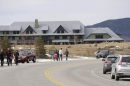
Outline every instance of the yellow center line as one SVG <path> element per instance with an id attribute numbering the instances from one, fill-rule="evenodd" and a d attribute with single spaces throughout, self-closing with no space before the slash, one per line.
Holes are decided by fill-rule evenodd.
<path id="1" fill-rule="evenodd" d="M 45 73 L 44 73 L 47 78 L 54 83 L 60 86 L 68 86 L 58 81 L 51 77 L 50 72 L 52 69 L 58 68 L 63 66 L 67 66 L 68 64 L 67 65 L 63 65 L 50 68 L 45 71 Z M 69 65 L 70 65 L 70 64 L 69 63 Z"/>
<path id="2" fill-rule="evenodd" d="M 79 63 L 69 64 L 57 66 L 47 69 L 44 73 L 47 78 L 52 82 L 60 86 L 68 86 L 58 81 L 51 77 L 50 72 L 51 70 L 65 66 L 73 65 L 78 64 L 91 63 L 93 62 L 81 62 L 83 63 Z"/>

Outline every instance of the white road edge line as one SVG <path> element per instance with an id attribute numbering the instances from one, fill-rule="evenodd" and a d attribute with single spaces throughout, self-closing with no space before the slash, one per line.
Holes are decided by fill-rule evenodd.
<path id="1" fill-rule="evenodd" d="M 125 86 L 130 86 L 129 84 L 119 83 L 117 81 L 110 80 L 102 77 L 103 77 L 99 76 L 98 75 L 94 73 L 95 70 L 99 69 L 99 68 L 96 68 L 91 71 L 92 74 L 95 76 L 101 79 L 106 80 L 106 81 L 114 82 L 114 83 L 117 83 L 122 85 L 125 85 Z M 101 67 L 100 67 L 101 68 Z"/>

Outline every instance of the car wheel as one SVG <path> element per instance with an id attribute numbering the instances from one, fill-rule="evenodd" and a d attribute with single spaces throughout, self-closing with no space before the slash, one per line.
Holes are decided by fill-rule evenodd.
<path id="1" fill-rule="evenodd" d="M 27 58 L 27 62 L 28 64 L 30 60 L 28 59 L 30 58 Z"/>
<path id="2" fill-rule="evenodd" d="M 115 80 L 118 81 L 119 80 L 119 76 L 117 76 L 116 72 L 115 75 Z"/>
<path id="3" fill-rule="evenodd" d="M 111 71 L 111 79 L 115 79 L 115 77 L 112 73 Z"/>
<path id="4" fill-rule="evenodd" d="M 36 62 L 36 58 L 34 56 L 33 61 L 34 64 Z"/>
<path id="5" fill-rule="evenodd" d="M 24 63 L 24 61 L 21 62 Z"/>
<path id="6" fill-rule="evenodd" d="M 106 70 L 103 69 L 103 74 L 106 74 Z"/>

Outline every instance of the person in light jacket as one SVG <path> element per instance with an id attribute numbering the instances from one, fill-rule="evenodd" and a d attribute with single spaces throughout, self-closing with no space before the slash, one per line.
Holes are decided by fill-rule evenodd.
<path id="1" fill-rule="evenodd" d="M 68 56 L 69 52 L 66 48 L 65 54 L 66 56 L 66 62 L 68 60 Z"/>
<path id="2" fill-rule="evenodd" d="M 60 58 L 62 62 L 62 56 L 63 54 L 62 47 L 60 51 L 59 49 L 59 60 L 60 62 Z"/>

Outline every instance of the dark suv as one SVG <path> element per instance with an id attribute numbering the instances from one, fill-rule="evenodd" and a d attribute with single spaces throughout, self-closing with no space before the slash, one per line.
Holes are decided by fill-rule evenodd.
<path id="1" fill-rule="evenodd" d="M 105 50 L 101 50 L 103 51 L 99 51 L 96 55 L 97 60 L 99 58 L 105 58 L 109 55 L 113 55 L 114 53 L 114 51 Z"/>
<path id="2" fill-rule="evenodd" d="M 109 55 L 105 58 L 107 59 L 102 59 L 103 62 L 104 60 L 103 69 L 103 74 L 107 74 L 105 73 L 111 71 L 112 67 L 111 66 L 115 61 L 117 58 L 117 56 L 113 55 Z"/>
<path id="3" fill-rule="evenodd" d="M 19 52 L 18 62 L 20 62 L 24 63 L 25 62 L 29 63 L 29 61 L 33 61 L 35 64 L 36 60 L 36 55 L 33 50 L 24 50 Z M 14 61 L 15 63 L 15 58 Z"/>

